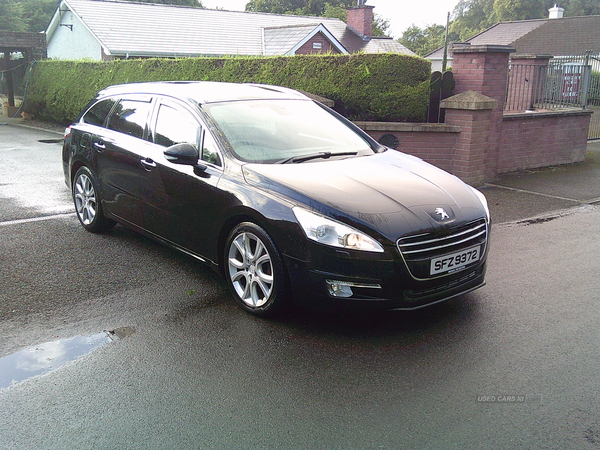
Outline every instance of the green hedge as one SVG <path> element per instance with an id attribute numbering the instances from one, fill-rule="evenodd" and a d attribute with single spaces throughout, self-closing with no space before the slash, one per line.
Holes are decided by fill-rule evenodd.
<path id="1" fill-rule="evenodd" d="M 75 119 L 86 104 L 101 89 L 114 84 L 148 81 L 186 80 L 205 80 L 243 83 L 248 82 L 278 85 L 309 92 L 335 101 L 335 109 L 353 120 L 398 121 L 424 121 L 429 98 L 430 63 L 422 58 L 393 54 L 358 54 L 337 56 L 251 57 L 120 60 L 105 62 L 40 60 L 34 67 L 23 111 L 42 119 L 67 124 Z"/>

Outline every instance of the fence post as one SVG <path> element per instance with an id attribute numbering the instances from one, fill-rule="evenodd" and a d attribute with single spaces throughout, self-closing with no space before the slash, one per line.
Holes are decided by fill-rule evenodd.
<path id="1" fill-rule="evenodd" d="M 498 154 L 500 146 L 503 111 L 507 92 L 509 54 L 515 52 L 513 47 L 502 45 L 473 45 L 455 44 L 452 49 L 453 53 L 453 69 L 455 84 L 455 90 L 456 94 L 472 90 L 497 101 L 496 105 L 491 111 L 487 146 L 485 157 L 485 179 L 494 179 L 497 173 L 498 161 Z M 449 123 L 448 116 L 445 123 Z"/>
<path id="2" fill-rule="evenodd" d="M 489 149 L 489 138 L 493 116 L 492 111 L 497 107 L 498 101 L 474 91 L 467 91 L 443 100 L 441 106 L 446 109 L 446 124 L 458 125 L 461 129 L 457 139 L 454 157 L 452 173 L 459 177 L 464 181 L 475 186 L 482 184 L 486 179 L 485 169 L 486 155 Z"/>

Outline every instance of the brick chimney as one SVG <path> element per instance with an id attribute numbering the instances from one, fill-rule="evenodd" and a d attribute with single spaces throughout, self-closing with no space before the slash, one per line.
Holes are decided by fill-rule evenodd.
<path id="1" fill-rule="evenodd" d="M 347 24 L 354 29 L 366 37 L 370 37 L 372 34 L 373 12 L 374 6 L 368 6 L 360 3 L 364 3 L 359 0 L 359 6 L 349 8 L 347 11 Z"/>

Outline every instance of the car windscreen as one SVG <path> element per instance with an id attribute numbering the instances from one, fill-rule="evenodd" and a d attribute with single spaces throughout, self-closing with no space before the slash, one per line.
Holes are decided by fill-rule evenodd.
<path id="1" fill-rule="evenodd" d="M 208 113 L 227 139 L 236 157 L 244 161 L 256 163 L 275 163 L 293 160 L 293 162 L 308 160 L 307 155 L 334 155 L 372 154 L 373 150 L 365 139 L 328 111 L 310 100 L 245 100 L 202 105 L 203 109 Z"/>

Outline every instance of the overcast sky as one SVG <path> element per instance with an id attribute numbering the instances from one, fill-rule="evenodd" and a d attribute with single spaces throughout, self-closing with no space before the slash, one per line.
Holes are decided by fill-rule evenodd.
<path id="1" fill-rule="evenodd" d="M 447 13 L 453 10 L 459 0 L 367 0 L 367 4 L 375 7 L 374 12 L 389 21 L 391 26 L 391 33 L 393 37 L 399 38 L 404 30 L 409 27 L 413 23 L 422 28 L 428 25 L 437 24 L 445 25 Z M 207 8 L 212 8 L 219 7 L 228 10 L 236 10 L 243 11 L 248 0 L 202 0 L 203 5 Z"/>

